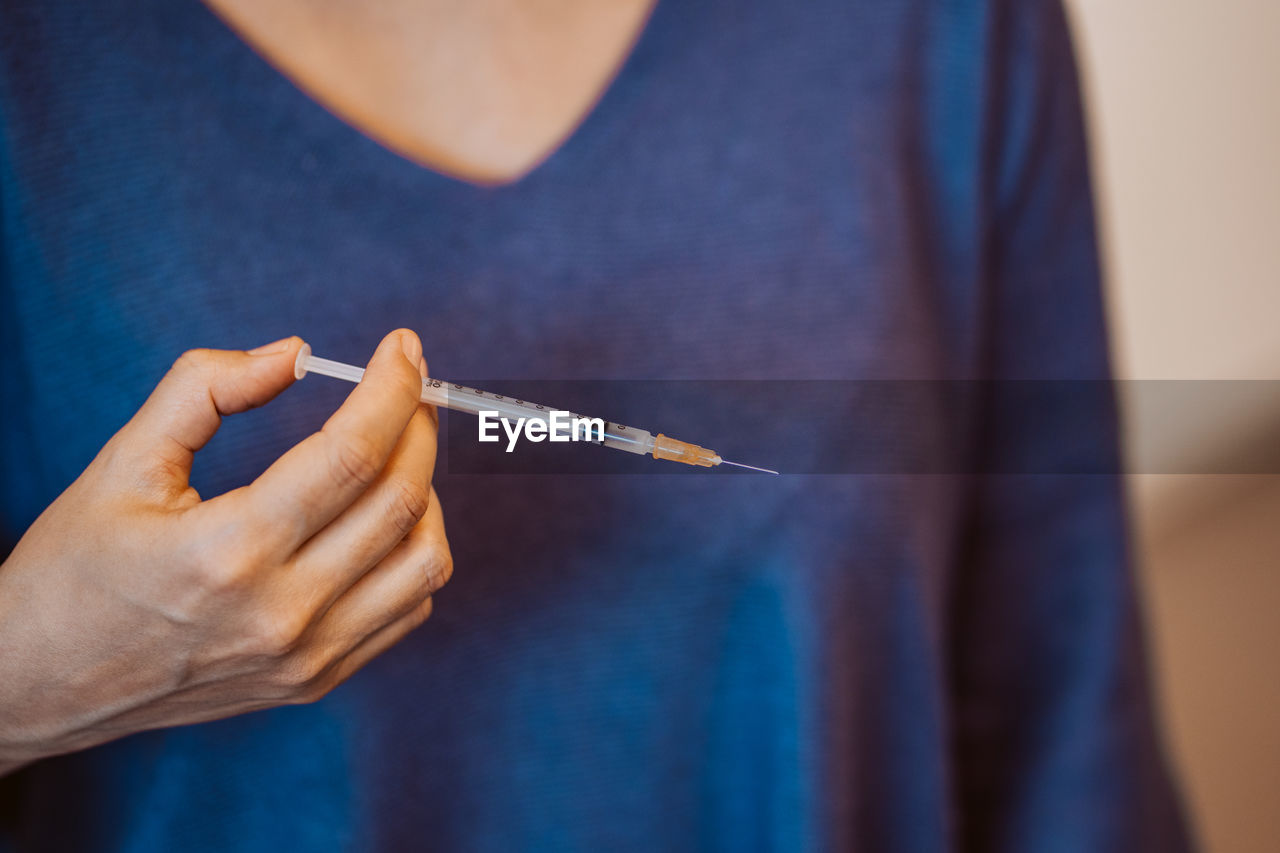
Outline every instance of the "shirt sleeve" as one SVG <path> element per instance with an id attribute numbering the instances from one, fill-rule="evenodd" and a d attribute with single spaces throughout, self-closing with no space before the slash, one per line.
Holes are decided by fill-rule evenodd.
<path id="1" fill-rule="evenodd" d="M 1180 809 L 1158 745 L 1127 541 L 1114 390 L 1111 385 L 1087 155 L 1074 58 L 1060 0 L 993 0 L 991 6 L 986 166 L 990 202 L 981 417 L 970 517 L 952 603 L 952 689 L 957 828 L 961 849 L 991 851 L 1179 851 L 1188 847 Z"/>

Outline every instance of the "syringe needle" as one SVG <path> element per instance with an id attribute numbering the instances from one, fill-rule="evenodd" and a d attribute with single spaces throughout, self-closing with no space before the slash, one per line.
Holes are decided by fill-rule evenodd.
<path id="1" fill-rule="evenodd" d="M 770 474 L 779 475 L 779 472 L 771 469 L 763 468 L 730 461 L 721 459 L 719 464 L 725 464 Z"/>

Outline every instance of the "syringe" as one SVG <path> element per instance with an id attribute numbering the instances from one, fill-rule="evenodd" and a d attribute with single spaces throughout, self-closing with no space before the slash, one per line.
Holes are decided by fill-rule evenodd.
<path id="1" fill-rule="evenodd" d="M 766 473 L 779 474 L 774 470 L 728 461 L 712 450 L 648 431 L 599 419 L 604 427 L 602 434 L 594 430 L 582 440 L 639 455 L 651 454 L 655 459 L 665 459 L 703 467 L 710 467 L 724 464 Z M 515 420 L 521 419 L 542 421 L 551 429 L 551 414 L 556 408 L 480 390 L 434 378 L 422 379 L 421 402 L 465 413 L 496 412 L 500 418 Z M 309 345 L 303 344 L 295 362 L 295 377 L 300 380 L 309 372 L 357 383 L 363 378 L 364 368 L 313 356 Z M 574 413 L 567 412 L 569 419 L 590 420 Z"/>

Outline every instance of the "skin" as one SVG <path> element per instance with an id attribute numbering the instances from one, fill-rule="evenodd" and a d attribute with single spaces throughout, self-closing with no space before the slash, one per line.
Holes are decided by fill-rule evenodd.
<path id="1" fill-rule="evenodd" d="M 384 338 L 368 365 L 366 376 L 322 429 L 291 448 L 250 485 L 205 500 L 188 483 L 193 458 L 227 416 L 267 403 L 294 381 L 293 366 L 301 341 L 296 337 L 250 352 L 197 350 L 182 355 L 135 416 L 106 445 L 80 477 L 36 520 L 0 568 L 0 724 L 0 773 L 42 757 L 77 750 L 141 730 L 205 721 L 278 705 L 315 701 L 424 621 L 453 567 L 440 507 L 430 483 L 436 452 L 436 413 L 418 402 L 420 379 L 427 374 L 417 335 L 401 329 Z"/>
<path id="2" fill-rule="evenodd" d="M 32 524 L 0 571 L 0 775 L 45 756 L 78 750 L 141 730 L 212 720 L 271 706 L 316 700 L 424 621 L 453 568 L 440 509 L 430 482 L 436 449 L 434 412 L 417 404 L 418 379 L 426 372 L 415 334 L 401 330 L 383 339 L 362 382 L 323 429 L 287 452 L 251 485 L 204 501 L 188 484 L 192 457 L 214 434 L 223 416 L 267 403 L 292 382 L 298 338 L 256 353 L 202 350 L 184 354 L 130 423 L 112 438 L 85 472 Z M 653 0 L 390 0 L 376 4 L 332 0 L 210 0 L 209 7 L 309 95 L 388 148 L 431 168 L 480 185 L 516 181 L 549 155 L 582 122 L 629 52 L 652 8 Z"/>
<path id="3" fill-rule="evenodd" d="M 373 3 L 338 0 L 207 0 L 208 5 L 250 44 L 315 100 L 387 147 L 423 165 L 476 184 L 497 185 L 518 180 L 554 151 L 584 119 L 626 58 L 652 9 L 654 0 L 385 0 Z"/>

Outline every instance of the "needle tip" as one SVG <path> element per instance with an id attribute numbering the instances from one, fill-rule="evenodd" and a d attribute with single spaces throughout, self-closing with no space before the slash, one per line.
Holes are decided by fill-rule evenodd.
<path id="1" fill-rule="evenodd" d="M 720 464 L 725 464 L 769 474 L 778 475 L 780 472 L 770 469 L 754 466 L 744 464 L 722 459 Z"/>

